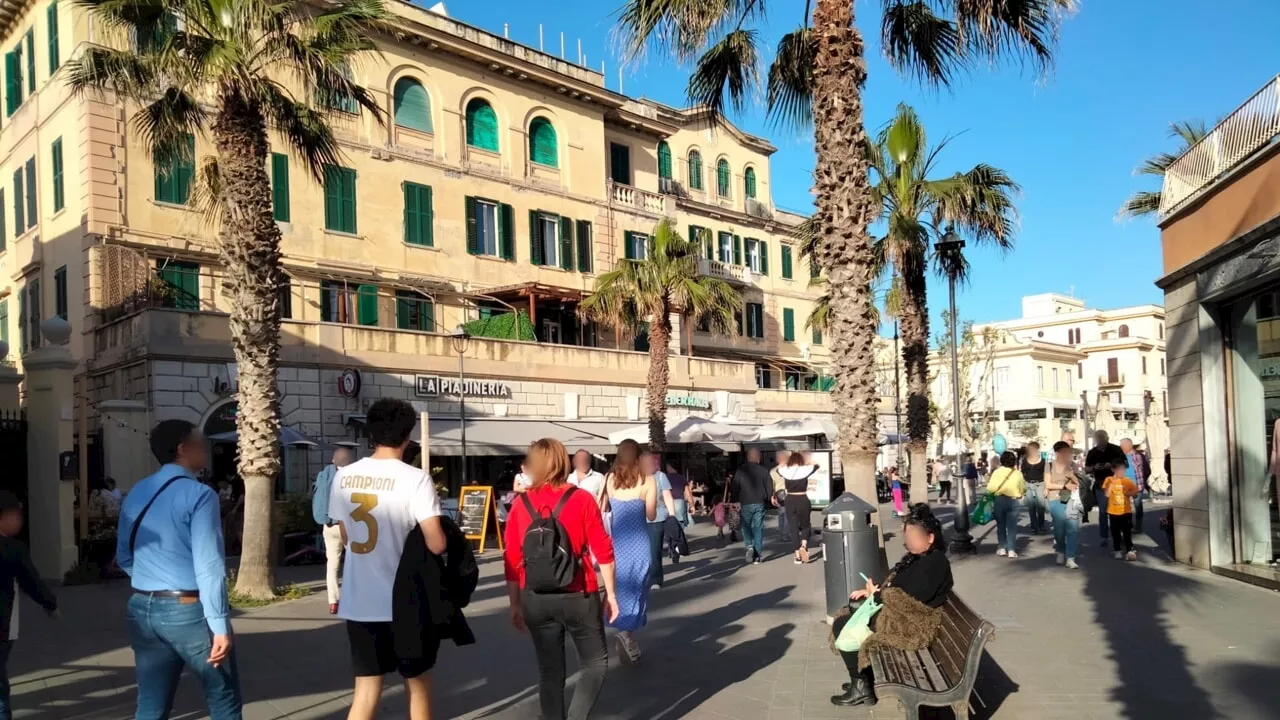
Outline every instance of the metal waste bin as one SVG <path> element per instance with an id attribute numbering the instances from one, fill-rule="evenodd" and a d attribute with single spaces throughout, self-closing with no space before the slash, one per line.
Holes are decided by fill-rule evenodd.
<path id="1" fill-rule="evenodd" d="M 823 553 L 827 614 L 830 618 L 847 605 L 850 592 L 866 585 L 860 574 L 865 574 L 870 578 L 882 580 L 886 571 L 876 528 L 872 521 L 872 514 L 877 512 L 877 507 L 866 502 L 848 491 L 837 498 L 823 511 Z"/>

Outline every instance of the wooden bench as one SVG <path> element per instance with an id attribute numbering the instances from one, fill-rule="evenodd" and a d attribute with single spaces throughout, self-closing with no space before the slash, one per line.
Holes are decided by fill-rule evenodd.
<path id="1" fill-rule="evenodd" d="M 901 703 L 909 720 L 919 719 L 921 707 L 951 707 L 957 720 L 968 720 L 969 698 L 975 682 L 984 648 L 994 635 L 994 626 L 981 618 L 952 592 L 943 609 L 943 618 L 938 636 L 927 649 L 915 652 L 886 649 L 872 649 L 871 659 L 876 681 L 875 690 L 878 696 L 893 696 Z"/>

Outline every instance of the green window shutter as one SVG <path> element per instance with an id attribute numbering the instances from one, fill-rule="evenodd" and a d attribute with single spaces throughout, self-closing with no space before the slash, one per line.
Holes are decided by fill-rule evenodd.
<path id="1" fill-rule="evenodd" d="M 544 264 L 543 251 L 543 242 L 542 231 L 539 212 L 535 210 L 529 210 L 530 259 L 531 264 L 538 265 Z"/>
<path id="2" fill-rule="evenodd" d="M 729 195 L 731 180 L 731 174 L 729 165 L 726 159 L 720 159 L 717 164 L 717 189 L 719 197 L 728 197 Z"/>
<path id="3" fill-rule="evenodd" d="M 761 262 L 760 266 L 762 275 L 768 276 L 769 272 L 769 255 L 767 241 L 758 241 L 760 258 Z"/>
<path id="4" fill-rule="evenodd" d="M 630 165 L 630 150 L 628 146 L 610 142 L 610 177 L 616 183 L 628 185 L 632 184 Z"/>
<path id="5" fill-rule="evenodd" d="M 573 220 L 562 216 L 559 220 L 560 241 L 559 252 L 560 267 L 565 270 L 572 271 L 574 267 L 573 256 L 574 252 L 573 231 Z"/>
<path id="6" fill-rule="evenodd" d="M 516 256 L 515 249 L 515 232 L 514 209 L 510 204 L 501 204 L 499 208 L 499 234 L 498 241 L 501 257 L 505 260 L 514 261 Z"/>
<path id="7" fill-rule="evenodd" d="M 748 303 L 746 306 L 746 336 L 749 338 L 756 338 L 757 336 L 755 309 L 755 303 Z"/>
<path id="8" fill-rule="evenodd" d="M 795 323 L 794 310 L 790 308 L 784 308 L 783 313 L 783 332 L 784 336 L 783 338 L 785 342 L 795 342 Z"/>
<path id="9" fill-rule="evenodd" d="M 593 272 L 593 256 L 592 225 L 590 221 L 584 220 L 578 220 L 576 237 L 577 245 L 577 265 L 579 272 L 588 273 Z"/>
<path id="10" fill-rule="evenodd" d="M 8 343 L 9 339 L 9 321 L 8 298 L 0 299 L 0 342 Z"/>
<path id="11" fill-rule="evenodd" d="M 660 141 L 658 148 L 658 167 L 659 177 L 662 179 L 670 180 L 672 176 L 672 159 L 670 147 L 665 141 Z"/>
<path id="12" fill-rule="evenodd" d="M 359 285 L 356 292 L 358 324 L 368 326 L 376 326 L 378 322 L 378 290 L 376 286 L 370 285 Z"/>
<path id="13" fill-rule="evenodd" d="M 34 227 L 38 222 L 38 186 L 36 178 L 36 167 L 35 158 L 33 157 L 28 159 L 25 164 L 26 184 L 26 194 L 27 228 Z"/>
<path id="14" fill-rule="evenodd" d="M 20 50 L 6 52 L 5 61 L 6 95 L 6 115 L 12 115 L 21 104 L 22 98 L 22 91 L 20 61 Z"/>
<path id="15" fill-rule="evenodd" d="M 747 167 L 744 173 L 744 188 L 746 197 L 752 199 L 756 199 L 756 175 L 754 169 L 755 168 Z"/>
<path id="16" fill-rule="evenodd" d="M 166 158 L 156 155 L 152 157 L 155 167 L 155 199 L 159 202 L 186 205 L 189 200 L 191 183 L 194 176 L 195 146 L 193 135 L 188 135 L 186 157 L 179 153 L 176 157 Z"/>
<path id="17" fill-rule="evenodd" d="M 691 189 L 699 190 L 703 190 L 702 173 L 702 162 L 700 153 L 693 151 L 688 155 L 688 164 L 689 184 Z"/>
<path id="18" fill-rule="evenodd" d="M 816 258 L 811 255 L 809 261 L 810 275 L 811 279 L 818 278 L 820 275 L 821 270 Z"/>
<path id="19" fill-rule="evenodd" d="M 816 346 L 822 345 L 823 341 L 823 336 L 821 331 L 816 328 L 812 328 L 812 344 Z"/>
<path id="20" fill-rule="evenodd" d="M 433 245 L 432 220 L 432 201 L 431 188 L 413 183 L 404 182 L 404 230 L 406 243 L 428 247 Z"/>
<path id="21" fill-rule="evenodd" d="M 54 274 L 55 288 L 55 314 L 59 317 L 65 320 L 68 318 L 68 299 L 67 276 L 67 269 L 65 265 L 56 269 Z"/>
<path id="22" fill-rule="evenodd" d="M 27 293 L 20 289 L 17 294 L 18 296 L 18 323 L 20 346 L 19 344 L 20 352 L 24 352 L 28 349 L 27 326 Z"/>
<path id="23" fill-rule="evenodd" d="M 735 234 L 733 237 L 733 264 L 740 266 L 743 264 L 742 251 L 742 240 L 741 236 Z"/>
<path id="24" fill-rule="evenodd" d="M 551 167 L 558 167 L 558 140 L 556 132 L 551 122 L 545 118 L 537 117 L 531 123 L 529 129 L 529 151 L 532 162 Z"/>
<path id="25" fill-rule="evenodd" d="M 281 153 L 271 153 L 271 174 L 273 218 L 279 222 L 290 222 L 289 184 L 289 169 L 288 156 Z"/>
<path id="26" fill-rule="evenodd" d="M 341 222 L 341 189 L 340 168 L 328 164 L 324 169 L 325 219 L 325 229 L 330 230 L 339 230 Z"/>
<path id="27" fill-rule="evenodd" d="M 28 93 L 34 93 L 36 89 L 36 63 L 34 37 L 34 28 L 29 28 L 25 36 L 25 49 L 27 69 L 27 87 Z"/>
<path id="28" fill-rule="evenodd" d="M 14 197 L 15 237 L 21 236 L 25 229 L 25 214 L 23 170 L 20 168 L 14 171 L 13 185 L 14 183 Z"/>
<path id="29" fill-rule="evenodd" d="M 345 231 L 353 234 L 357 233 L 356 200 L 356 174 L 354 170 L 343 168 L 342 195 L 342 218 Z"/>
<path id="30" fill-rule="evenodd" d="M 477 219 L 477 207 L 475 197 L 466 196 L 464 200 L 466 225 L 466 247 L 469 254 L 476 255 L 479 251 L 479 243 Z"/>
<path id="31" fill-rule="evenodd" d="M 396 327 L 403 330 L 416 328 L 411 327 L 412 309 L 411 304 L 411 300 L 407 298 L 408 294 L 406 291 L 396 291 Z"/>
<path id="32" fill-rule="evenodd" d="M 60 60 L 58 26 L 58 19 L 57 2 L 51 2 L 47 10 L 48 61 L 49 71 L 51 76 L 56 72 L 60 65 Z"/>
<path id="33" fill-rule="evenodd" d="M 419 186 L 419 221 L 421 225 L 420 232 L 423 245 L 430 247 L 434 246 L 434 221 L 433 192 L 431 186 Z"/>
<path id="34" fill-rule="evenodd" d="M 624 234 L 624 258 L 630 260 L 634 260 L 636 259 L 634 251 L 634 237 L 636 233 L 627 230 Z"/>
<path id="35" fill-rule="evenodd" d="M 781 248 L 781 260 L 782 278 L 788 280 L 793 279 L 792 252 L 791 246 L 784 244 Z"/>
<path id="36" fill-rule="evenodd" d="M 333 302 L 334 283 L 331 281 L 322 281 L 321 286 L 320 309 L 321 316 L 320 320 L 323 322 L 333 322 Z"/>
<path id="37" fill-rule="evenodd" d="M 4 200 L 4 193 L 3 188 L 0 188 L 0 252 L 6 251 L 7 241 L 6 214 L 6 208 Z"/>
<path id="38" fill-rule="evenodd" d="M 499 152 L 499 142 L 498 121 L 495 112 L 488 102 L 479 98 L 474 98 L 468 104 L 466 110 L 466 142 L 470 146 L 494 152 Z"/>
<path id="39" fill-rule="evenodd" d="M 161 261 L 157 262 L 156 276 L 167 286 L 167 292 L 172 296 L 164 298 L 164 306 L 180 310 L 199 310 L 199 293 L 200 266 L 195 263 L 179 261 Z"/>
<path id="40" fill-rule="evenodd" d="M 429 96 L 422 84 L 413 78 L 403 77 L 396 82 L 393 92 L 395 125 L 429 133 L 433 131 Z"/>
<path id="41" fill-rule="evenodd" d="M 64 180 L 63 153 L 62 139 L 60 137 L 53 142 L 51 150 L 52 177 L 54 209 L 55 213 L 63 209 L 65 205 Z"/>

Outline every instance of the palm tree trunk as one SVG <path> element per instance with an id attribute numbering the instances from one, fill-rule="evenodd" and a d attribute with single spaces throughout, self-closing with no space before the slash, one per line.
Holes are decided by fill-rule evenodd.
<path id="1" fill-rule="evenodd" d="M 229 281 L 224 291 L 228 295 L 233 349 L 238 368 L 238 469 L 245 485 L 243 547 L 235 587 L 237 592 L 256 598 L 270 598 L 274 593 L 273 486 L 281 470 L 279 438 L 280 422 L 277 377 L 279 358 L 280 311 L 276 293 L 281 281 L 280 254 L 280 233 L 272 215 L 270 184 L 265 170 L 268 150 L 266 128 L 260 108 L 237 97 L 224 97 L 219 115 L 212 129 L 217 150 L 223 191 L 220 253 Z"/>
<path id="2" fill-rule="evenodd" d="M 903 359 L 908 391 L 907 408 L 908 449 L 910 465 L 910 503 L 928 502 L 925 459 L 930 431 L 929 409 L 928 346 L 928 323 L 925 269 L 922 260 L 917 262 L 904 262 L 901 269 L 902 287 L 899 309 Z"/>
<path id="3" fill-rule="evenodd" d="M 651 319 L 649 331 L 649 353 L 650 363 L 647 380 L 647 402 L 649 433 L 649 444 L 651 452 L 660 453 L 665 449 L 666 396 L 669 385 L 670 372 L 669 367 L 669 344 L 672 330 L 669 313 L 664 313 Z"/>
<path id="4" fill-rule="evenodd" d="M 817 158 L 814 174 L 817 197 L 818 252 L 821 266 L 827 271 L 831 298 L 830 345 L 837 381 L 833 393 L 846 488 L 867 502 L 876 504 L 875 479 L 877 416 L 875 338 L 879 324 L 871 290 L 874 258 L 867 225 L 874 212 L 870 198 L 867 160 L 861 152 L 852 151 L 866 145 L 861 93 L 867 75 L 863 42 L 853 23 L 853 4 L 847 0 L 819 0 L 814 16 L 814 34 L 817 44 L 814 75 L 813 112 Z"/>

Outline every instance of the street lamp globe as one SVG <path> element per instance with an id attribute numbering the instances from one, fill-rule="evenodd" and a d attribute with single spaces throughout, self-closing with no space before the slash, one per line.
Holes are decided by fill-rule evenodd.
<path id="1" fill-rule="evenodd" d="M 455 352 L 459 354 L 464 354 L 468 347 L 471 336 L 462 325 L 458 325 L 450 335 L 452 347 Z"/>

